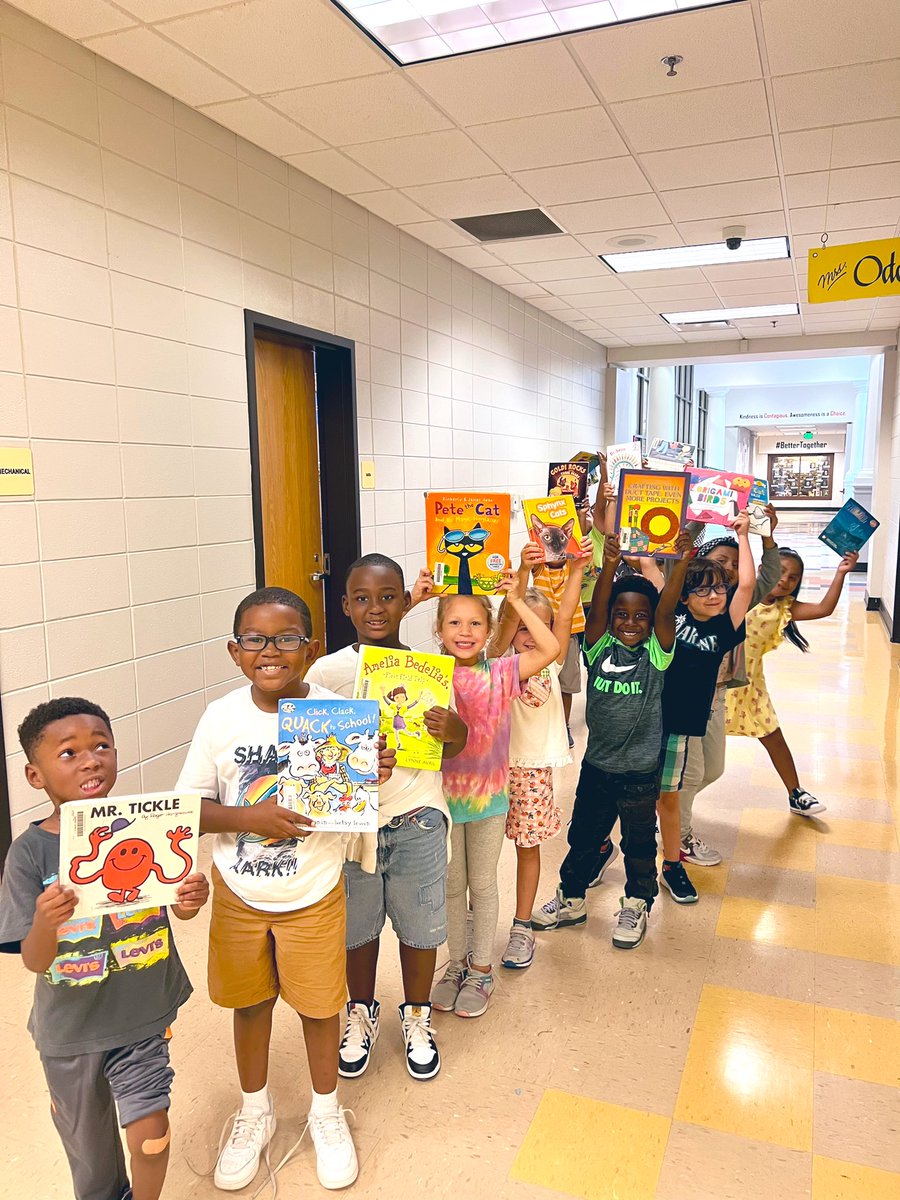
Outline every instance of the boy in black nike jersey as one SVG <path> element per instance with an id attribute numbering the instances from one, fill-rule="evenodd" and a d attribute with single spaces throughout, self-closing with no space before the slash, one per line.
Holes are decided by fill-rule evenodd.
<path id="1" fill-rule="evenodd" d="M 598 881 L 615 850 L 605 849 L 603 841 L 618 816 L 621 826 L 626 883 L 612 940 L 619 948 L 634 948 L 644 939 L 648 913 L 658 892 L 656 860 L 656 808 L 662 721 L 663 674 L 673 659 L 675 639 L 675 614 L 689 560 L 690 540 L 682 534 L 677 545 L 684 557 L 676 563 L 660 596 L 650 582 L 637 575 L 613 581 L 621 553 L 618 538 L 611 535 L 606 540 L 602 572 L 594 593 L 585 631 L 585 653 L 590 667 L 586 711 L 588 743 L 576 792 L 573 815 L 568 834 L 569 853 L 562 864 L 557 894 L 532 916 L 534 929 L 545 930 L 586 923 L 585 890 Z"/>

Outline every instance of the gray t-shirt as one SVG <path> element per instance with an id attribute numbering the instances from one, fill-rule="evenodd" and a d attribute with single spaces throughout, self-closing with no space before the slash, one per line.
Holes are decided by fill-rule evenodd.
<path id="1" fill-rule="evenodd" d="M 599 641 L 586 649 L 589 671 L 586 707 L 586 717 L 589 734 L 585 758 L 592 765 L 612 774 L 653 773 L 658 767 L 662 738 L 662 697 L 664 673 L 674 658 L 674 651 L 664 651 L 653 632 L 648 640 L 633 648 L 626 647 L 607 631 Z"/>
<path id="2" fill-rule="evenodd" d="M 174 1020 L 180 1007 L 193 991 L 177 952 L 165 908 L 154 908 L 118 915 L 73 919 L 59 929 L 58 953 L 46 974 L 36 976 L 33 1005 L 28 1026 L 39 1052 L 48 1058 L 94 1053 L 129 1045 L 164 1031 Z M 59 835 L 42 829 L 37 822 L 28 827 L 12 844 L 5 864 L 0 895 L 0 952 L 17 953 L 31 928 L 37 899 L 59 870 Z"/>

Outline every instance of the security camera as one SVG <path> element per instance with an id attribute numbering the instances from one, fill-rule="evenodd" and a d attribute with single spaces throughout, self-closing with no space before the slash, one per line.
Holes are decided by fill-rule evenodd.
<path id="1" fill-rule="evenodd" d="M 728 249 L 734 251 L 739 249 L 746 234 L 746 227 L 742 226 L 732 226 L 723 228 L 723 238 Z"/>

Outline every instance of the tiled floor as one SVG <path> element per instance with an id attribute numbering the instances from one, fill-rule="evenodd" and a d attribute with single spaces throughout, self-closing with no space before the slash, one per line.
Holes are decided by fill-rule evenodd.
<path id="1" fill-rule="evenodd" d="M 720 868 L 693 871 L 702 901 L 685 910 L 660 897 L 645 944 L 633 955 L 613 950 L 608 936 L 623 877 L 619 862 L 589 899 L 588 926 L 541 937 L 536 964 L 525 973 L 502 972 L 492 1007 L 482 1020 L 439 1019 L 444 1071 L 430 1084 L 416 1084 L 405 1074 L 393 1006 L 400 1000 L 395 945 L 385 937 L 380 989 L 385 1021 L 372 1066 L 362 1080 L 342 1084 L 342 1101 L 353 1108 L 362 1172 L 352 1195 L 364 1198 L 490 1196 L 492 1200 L 729 1200 L 750 1195 L 768 1200 L 888 1200 L 900 1195 L 900 860 L 896 829 L 900 650 L 889 647 L 877 615 L 863 612 L 863 583 L 854 580 L 834 617 L 806 627 L 813 651 L 804 657 L 787 644 L 766 661 L 770 688 L 804 783 L 829 805 L 821 820 L 804 822 L 787 814 L 783 791 L 760 745 L 731 738 L 726 776 L 697 802 L 698 831 L 728 855 Z M 176 1024 L 173 1152 L 167 1198 L 219 1196 L 203 1172 L 211 1165 L 222 1123 L 235 1104 L 235 1083 L 228 1016 L 209 1005 L 204 988 L 205 923 L 199 920 L 178 930 L 181 949 L 198 991 Z M 70 1197 L 64 1161 L 48 1116 L 39 1066 L 24 1028 L 30 983 L 16 962 L 2 961 L 0 1035 L 6 1079 L 0 1197 Z M 299 1134 L 309 1087 L 298 1023 L 283 1008 L 276 1023 L 271 1083 L 280 1115 L 273 1156 L 277 1160 Z M 813 537 L 822 523 L 794 522 L 781 539 L 806 553 L 808 594 L 829 582 L 836 558 Z M 282 1200 L 320 1195 L 307 1141 L 278 1178 Z M 506 846 L 502 864 L 504 922 L 509 916 L 515 856 Z M 559 839 L 546 850 L 546 893 L 565 846 Z M 577 770 L 563 775 L 564 799 L 570 805 Z"/>

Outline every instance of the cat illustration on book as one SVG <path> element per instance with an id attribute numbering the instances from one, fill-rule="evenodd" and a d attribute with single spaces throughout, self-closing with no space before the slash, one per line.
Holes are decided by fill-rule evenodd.
<path id="1" fill-rule="evenodd" d="M 545 553 L 545 562 L 557 562 L 567 559 L 567 548 L 573 535 L 575 522 L 571 519 L 567 520 L 562 526 L 555 525 L 544 522 L 535 514 L 531 515 L 531 527 Z"/>
<path id="2" fill-rule="evenodd" d="M 447 554 L 459 560 L 458 595 L 472 595 L 473 591 L 469 560 L 483 553 L 485 544 L 490 537 L 490 532 L 482 527 L 479 522 L 469 531 L 451 530 L 444 526 L 444 534 L 438 547 L 438 554 Z"/>

